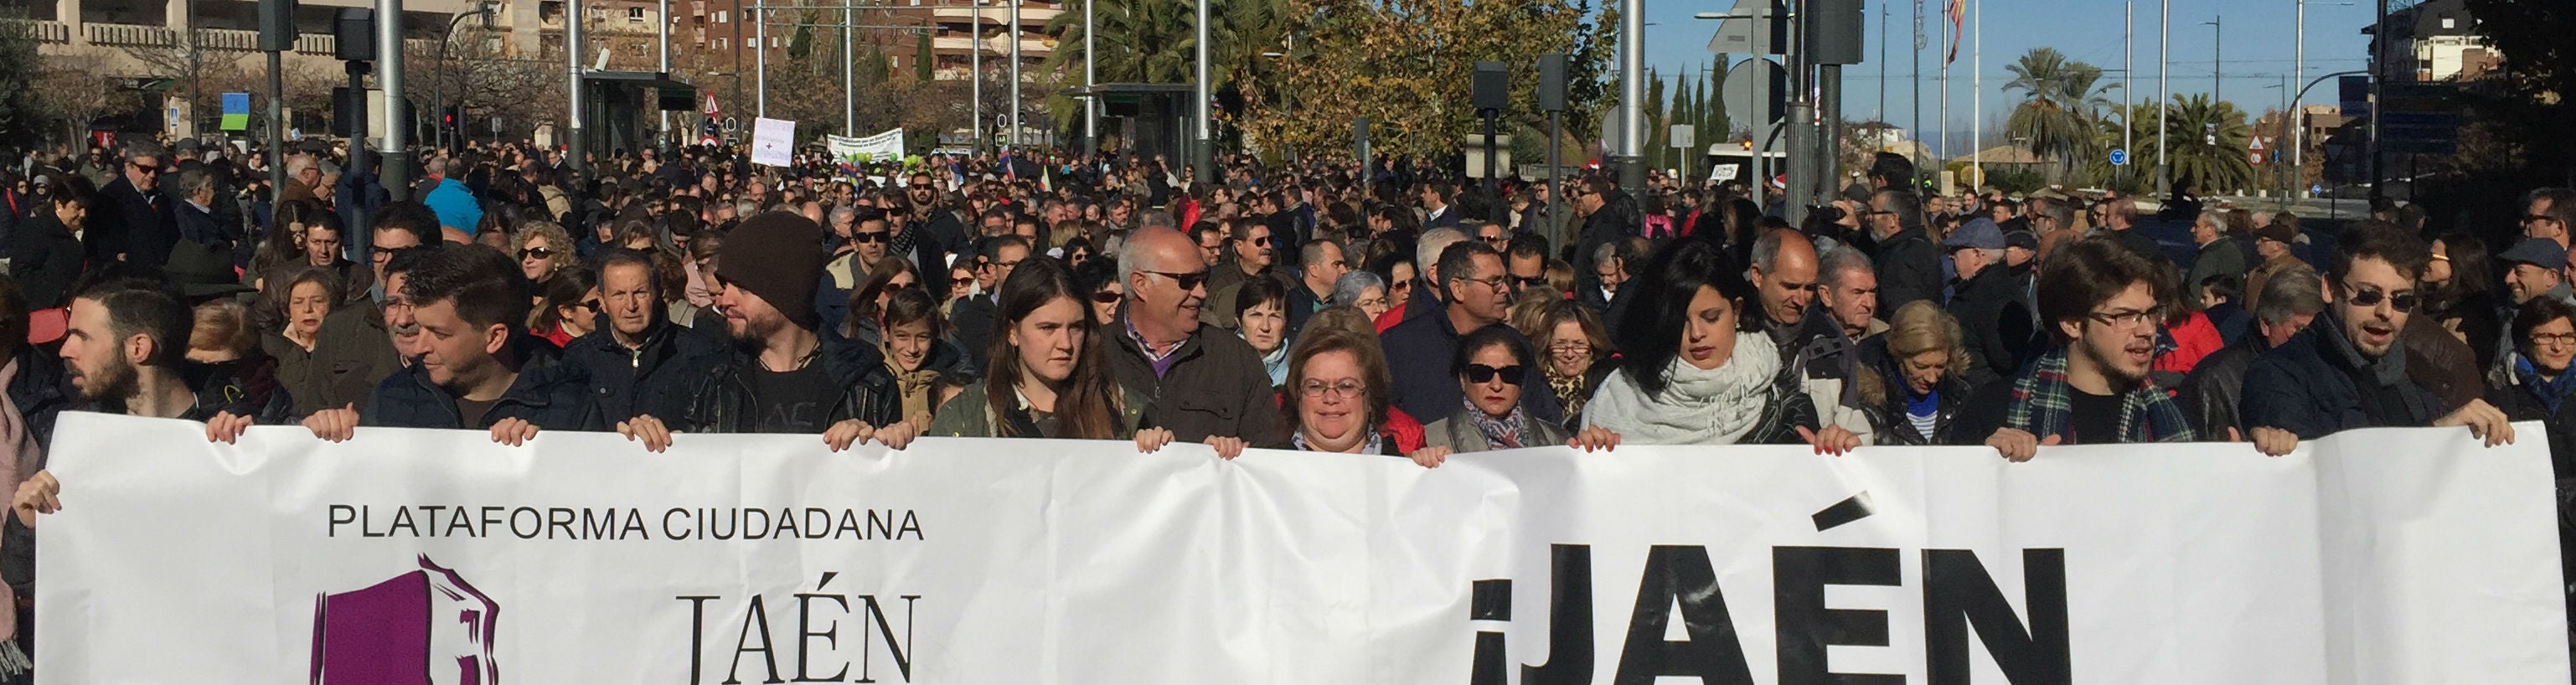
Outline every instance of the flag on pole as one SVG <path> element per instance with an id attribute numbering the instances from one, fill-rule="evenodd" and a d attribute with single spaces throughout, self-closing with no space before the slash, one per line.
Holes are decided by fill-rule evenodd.
<path id="1" fill-rule="evenodd" d="M 1964 24 L 1967 11 L 1967 0 L 1944 0 L 1944 13 L 1952 27 L 1948 37 L 1949 43 L 1944 61 L 1945 65 L 1954 62 L 1965 28 Z"/>

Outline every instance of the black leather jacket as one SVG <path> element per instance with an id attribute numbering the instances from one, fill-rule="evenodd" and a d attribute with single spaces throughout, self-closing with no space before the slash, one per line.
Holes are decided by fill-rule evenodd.
<path id="1" fill-rule="evenodd" d="M 872 426 L 885 426 L 899 419 L 902 398 L 878 351 L 850 340 L 829 329 L 822 330 L 818 362 L 845 391 L 826 415 L 825 424 L 856 418 Z M 757 352 L 737 346 L 715 356 L 693 394 L 684 416 L 668 425 L 672 430 L 707 433 L 753 433 L 758 420 L 758 399 L 748 373 L 758 368 Z"/>

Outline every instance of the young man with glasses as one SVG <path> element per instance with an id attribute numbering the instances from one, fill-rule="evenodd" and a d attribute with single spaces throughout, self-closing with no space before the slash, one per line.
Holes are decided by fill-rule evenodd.
<path id="1" fill-rule="evenodd" d="M 1201 325 L 1200 312 L 1208 303 L 1209 270 L 1185 235 L 1167 228 L 1139 229 L 1127 239 L 1117 257 L 1119 277 L 1125 287 L 1125 300 L 1107 333 L 1105 350 L 1118 383 L 1153 403 L 1147 414 L 1181 441 L 1206 442 L 1216 447 L 1219 455 L 1231 458 L 1248 446 L 1283 446 L 1287 438 L 1278 404 L 1259 354 L 1238 336 L 1221 331 L 1211 334 Z"/>
<path id="2" fill-rule="evenodd" d="M 1431 284 L 1443 291 L 1445 306 L 1386 329 L 1380 339 L 1389 360 L 1436 360 L 1453 358 L 1459 341 L 1467 334 L 1505 321 L 1511 297 L 1508 272 L 1502 256 L 1483 242 L 1463 239 L 1440 250 Z M 1449 368 L 1437 363 L 1398 363 L 1391 370 L 1394 405 L 1411 417 L 1444 417 L 1456 412 L 1464 400 L 1464 392 Z M 1521 400 L 1528 416 L 1547 422 L 1560 422 L 1563 414 L 1552 392 L 1525 392 Z M 1522 388 L 1547 387 L 1542 368 L 1531 366 L 1522 377 Z M 1523 346 L 1531 344 L 1515 331 L 1509 336 Z"/>
<path id="3" fill-rule="evenodd" d="M 2041 270 L 2038 307 L 2043 327 L 2053 334 L 2056 345 L 2023 369 L 1981 389 L 1961 415 L 1962 435 L 1986 435 L 1984 442 L 2012 462 L 2029 460 L 2041 446 L 2068 444 L 2113 444 L 2195 440 L 2199 436 L 2182 407 L 2147 377 L 2155 351 L 2159 323 L 2176 298 L 2171 271 L 2111 238 L 2091 238 L 2061 246 Z"/>
<path id="4" fill-rule="evenodd" d="M 2340 236 L 2326 274 L 2327 307 L 2307 330 L 2261 355 L 2247 371 L 2240 415 L 2258 449 L 2271 456 L 2289 454 L 2300 440 L 2318 438 L 2343 430 L 2369 427 L 2464 426 L 2490 446 L 2513 442 L 2514 433 L 2505 414 L 2481 398 L 2447 411 L 2439 398 L 2409 377 L 2398 336 L 2422 298 L 2417 283 L 2429 259 L 2429 248 L 2407 232 L 2384 222 L 2364 222 Z"/>

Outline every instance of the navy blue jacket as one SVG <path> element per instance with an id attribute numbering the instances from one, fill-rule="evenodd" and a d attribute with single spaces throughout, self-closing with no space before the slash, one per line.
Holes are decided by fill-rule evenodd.
<path id="1" fill-rule="evenodd" d="M 641 415 L 676 418 L 684 413 L 690 401 L 692 385 L 701 380 L 715 357 L 725 352 L 725 340 L 713 334 L 667 322 L 659 322 L 646 333 L 641 348 L 630 349 L 616 342 L 606 327 L 574 340 L 565 348 L 563 364 L 581 369 L 590 381 L 592 395 L 605 423 L 613 424 Z"/>
<path id="2" fill-rule="evenodd" d="M 547 430 L 596 431 L 607 427 L 589 393 L 590 381 L 577 366 L 531 362 L 524 364 L 518 378 L 475 425 L 466 425 L 454 397 L 432 382 L 424 364 L 414 364 L 386 378 L 375 390 L 361 418 L 361 425 L 383 427 L 462 429 L 485 429 L 505 418 L 520 418 Z"/>
<path id="3" fill-rule="evenodd" d="M 2363 361 L 2341 332 L 2340 324 L 2331 313 L 2318 317 L 2308 329 L 2256 358 L 2245 374 L 2239 411 L 2242 426 L 2286 429 L 2302 439 L 2314 439 L 2348 429 L 2375 427 L 2427 427 L 2442 413 L 2440 400 L 2401 374 L 2388 381 Z"/>

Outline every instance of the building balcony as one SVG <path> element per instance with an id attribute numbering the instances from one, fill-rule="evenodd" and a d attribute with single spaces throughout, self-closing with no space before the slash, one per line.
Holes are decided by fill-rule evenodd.
<path id="1" fill-rule="evenodd" d="M 977 41 L 969 36 L 942 36 L 933 38 L 933 50 L 941 54 L 964 55 L 975 49 Z M 1055 47 L 1055 40 L 1050 37 L 1031 36 L 1021 38 L 1020 47 L 1024 59 L 1039 59 L 1051 54 Z M 1006 55 L 1010 48 L 1010 42 L 998 36 L 981 41 L 983 50 L 989 55 Z"/>
<path id="2" fill-rule="evenodd" d="M 1 22 L 26 24 L 30 34 L 40 43 L 69 43 L 72 33 L 70 25 L 63 22 L 47 20 L 0 20 Z"/>
<path id="3" fill-rule="evenodd" d="M 929 13 L 936 21 L 965 23 L 974 21 L 980 14 L 981 23 L 998 25 L 1009 22 L 1009 9 L 1007 5 L 980 8 L 942 6 L 931 9 Z M 1025 26 L 1042 26 L 1063 12 L 1059 9 L 1023 5 L 1020 11 L 1021 23 Z"/>
<path id="4" fill-rule="evenodd" d="M 107 46 L 164 47 L 176 45 L 176 31 L 165 27 L 101 23 L 88 23 L 82 25 L 84 36 L 89 44 Z"/>
<path id="5" fill-rule="evenodd" d="M 198 29 L 198 45 L 210 50 L 238 51 L 245 52 L 259 50 L 259 32 L 251 30 L 214 29 Z"/>

